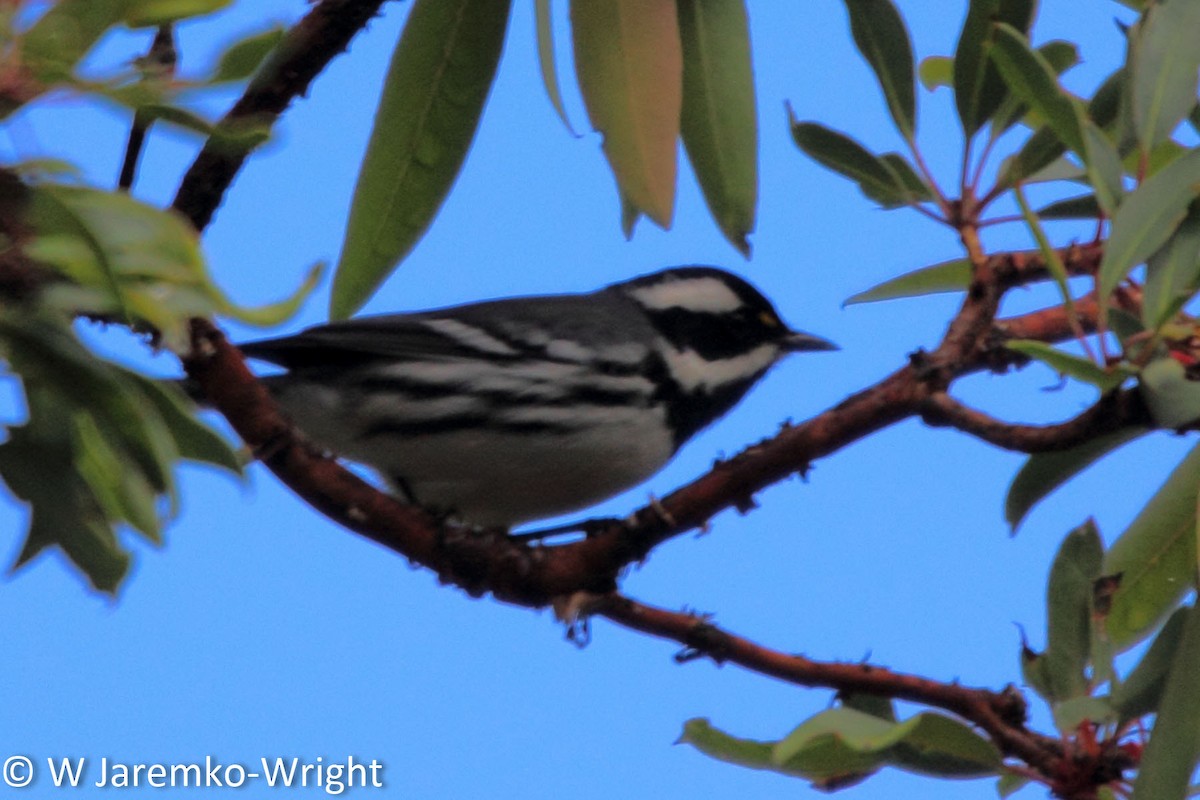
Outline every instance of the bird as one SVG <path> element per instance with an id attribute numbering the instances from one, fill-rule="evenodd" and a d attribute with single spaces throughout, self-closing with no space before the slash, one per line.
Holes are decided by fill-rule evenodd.
<path id="1" fill-rule="evenodd" d="M 578 511 L 642 483 L 665 466 L 688 440 L 726 414 L 777 362 L 792 352 L 838 350 L 830 340 L 789 328 L 763 294 L 742 278 L 713 266 L 679 266 L 619 282 L 590 293 L 513 297 L 419 312 L 368 316 L 323 324 L 291 335 L 240 344 L 243 355 L 284 369 L 262 380 L 290 419 L 316 445 L 377 471 L 400 499 L 480 528 L 510 529 L 521 524 Z"/>

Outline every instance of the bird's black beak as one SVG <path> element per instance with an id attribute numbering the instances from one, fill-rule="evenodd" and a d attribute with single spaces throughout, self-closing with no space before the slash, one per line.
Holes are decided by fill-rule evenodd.
<path id="1" fill-rule="evenodd" d="M 841 349 L 838 345 L 824 338 L 798 331 L 791 331 L 783 341 L 783 347 L 785 351 L 791 352 L 814 351 L 836 351 Z"/>

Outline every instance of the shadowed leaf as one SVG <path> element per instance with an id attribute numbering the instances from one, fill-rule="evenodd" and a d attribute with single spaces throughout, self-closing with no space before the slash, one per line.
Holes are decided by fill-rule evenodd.
<path id="1" fill-rule="evenodd" d="M 747 235 L 754 230 L 758 188 L 758 129 L 748 21 L 744 0 L 678 0 L 678 10 L 683 59 L 682 139 L 708 206 L 726 239 L 748 258 L 751 253 Z"/>

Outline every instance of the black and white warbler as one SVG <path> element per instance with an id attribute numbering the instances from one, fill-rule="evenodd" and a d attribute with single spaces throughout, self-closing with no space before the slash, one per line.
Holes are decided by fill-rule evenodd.
<path id="1" fill-rule="evenodd" d="M 581 509 L 642 482 L 663 467 L 687 440 L 723 415 L 786 353 L 837 348 L 825 339 L 788 329 L 762 294 L 740 278 L 716 268 L 695 266 L 669 269 L 584 294 L 511 298 L 415 313 L 360 318 L 311 328 L 295 335 L 241 345 L 246 356 L 280 365 L 288 372 L 264 378 L 266 385 L 299 427 L 316 443 L 381 472 L 406 499 L 477 525 L 505 527 Z"/>

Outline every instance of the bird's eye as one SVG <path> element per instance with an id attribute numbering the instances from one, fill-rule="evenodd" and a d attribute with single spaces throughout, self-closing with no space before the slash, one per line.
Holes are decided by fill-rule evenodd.
<path id="1" fill-rule="evenodd" d="M 779 328 L 781 323 L 777 316 L 768 311 L 762 311 L 759 315 L 760 322 L 765 326 L 769 328 Z"/>

